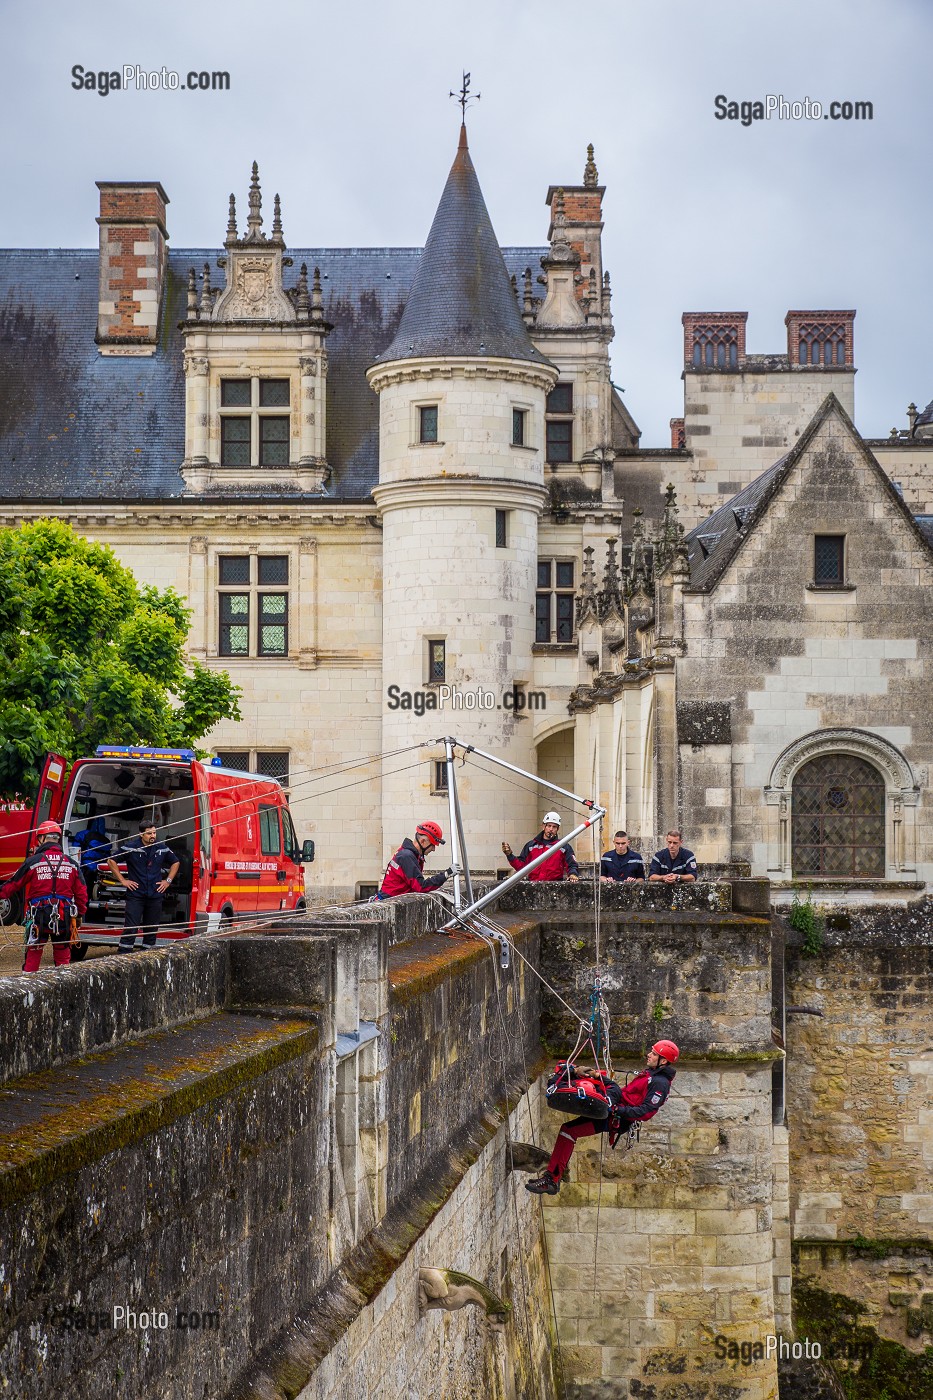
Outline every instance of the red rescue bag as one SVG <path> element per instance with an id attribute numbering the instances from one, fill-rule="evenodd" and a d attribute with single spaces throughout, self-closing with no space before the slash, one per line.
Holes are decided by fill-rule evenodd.
<path id="1" fill-rule="evenodd" d="M 561 1061 L 556 1066 L 554 1074 L 550 1077 L 546 1090 L 546 1098 L 549 1106 L 559 1112 L 600 1121 L 607 1119 L 613 1107 L 602 1081 L 602 1077 L 593 1077 L 588 1074 L 580 1074 L 571 1062 Z"/>

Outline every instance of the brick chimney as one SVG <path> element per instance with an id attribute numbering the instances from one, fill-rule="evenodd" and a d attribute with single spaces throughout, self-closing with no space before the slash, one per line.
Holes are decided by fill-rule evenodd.
<path id="1" fill-rule="evenodd" d="M 166 215 L 167 196 L 159 182 L 105 182 L 96 182 L 100 193 L 100 244 L 98 321 L 95 339 L 104 355 L 148 355 L 154 352 L 158 341 L 160 313 L 165 279 L 167 230 Z"/>
<path id="2" fill-rule="evenodd" d="M 854 369 L 853 327 L 856 310 L 789 310 L 785 318 L 788 341 L 788 359 L 793 368 Z"/>
<path id="3" fill-rule="evenodd" d="M 596 285 L 601 289 L 603 284 L 601 234 L 603 229 L 602 202 L 606 187 L 600 184 L 591 144 L 587 149 L 587 156 L 582 185 L 551 186 L 547 191 L 546 202 L 552 214 L 547 235 L 550 242 L 554 233 L 554 217 L 557 193 L 560 189 L 566 222 L 566 235 L 571 247 L 580 258 L 581 279 L 577 287 L 577 296 L 582 299 L 588 292 L 591 268 L 594 272 Z"/>

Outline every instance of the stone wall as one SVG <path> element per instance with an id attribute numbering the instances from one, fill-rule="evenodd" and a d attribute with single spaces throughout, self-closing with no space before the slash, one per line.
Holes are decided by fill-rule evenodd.
<path id="1" fill-rule="evenodd" d="M 568 1396 L 584 1400 L 626 1394 L 659 1400 L 718 1400 L 725 1395 L 760 1400 L 777 1396 L 776 1362 L 764 1358 L 748 1366 L 716 1354 L 731 1342 L 762 1341 L 776 1326 L 772 1217 L 775 1175 L 772 1121 L 772 1065 L 781 1053 L 772 1047 L 771 929 L 767 917 L 727 912 L 730 904 L 768 906 L 759 881 L 736 882 L 735 891 L 726 885 L 609 890 L 601 915 L 600 972 L 613 1027 L 614 1065 L 622 1076 L 640 1066 L 646 1045 L 664 1035 L 683 1048 L 672 1096 L 662 1112 L 644 1127 L 637 1148 L 611 1152 L 603 1135 L 583 1141 L 572 1158 L 570 1180 L 557 1197 L 542 1198 Z M 595 929 L 581 889 L 566 886 L 504 895 L 502 904 L 536 898 L 547 910 L 540 913 L 543 975 L 572 1007 L 586 1010 L 596 962 Z M 572 1050 L 577 1030 L 569 1011 L 544 989 L 541 1027 L 553 1057 Z M 544 1107 L 542 1138 L 552 1143 L 563 1118 Z"/>
<path id="2" fill-rule="evenodd" d="M 508 1137 L 526 1141 L 536 1137 L 536 1094 L 525 1094 L 505 1124 L 492 1135 L 384 1287 L 358 1313 L 300 1393 L 299 1400 L 356 1400 L 360 1397 L 429 1397 L 433 1400 L 460 1400 L 479 1395 L 485 1400 L 551 1400 L 556 1395 L 545 1259 L 539 1211 L 518 1173 L 508 1173 Z M 512 1308 L 504 1328 L 490 1322 L 481 1309 L 469 1306 L 459 1311 L 419 1310 L 419 1269 L 450 1266 L 479 1280 Z"/>
<path id="3" fill-rule="evenodd" d="M 835 910 L 816 956 L 804 956 L 798 935 L 790 934 L 787 961 L 788 1113 L 794 1265 L 794 1313 L 797 1334 L 813 1336 L 838 1354 L 831 1364 L 846 1376 L 852 1400 L 866 1400 L 883 1393 L 896 1400 L 927 1393 L 933 1383 L 929 1349 L 933 1343 L 933 1075 L 929 1011 L 933 977 L 933 933 L 929 899 L 905 909 Z"/>

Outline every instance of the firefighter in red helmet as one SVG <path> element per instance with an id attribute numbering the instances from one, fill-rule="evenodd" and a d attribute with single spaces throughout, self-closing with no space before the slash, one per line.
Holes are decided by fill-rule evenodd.
<path id="1" fill-rule="evenodd" d="M 645 1068 L 623 1087 L 599 1074 L 613 1107 L 605 1120 L 595 1121 L 590 1118 L 577 1118 L 563 1125 L 558 1134 L 548 1166 L 541 1175 L 526 1182 L 526 1189 L 536 1194 L 556 1194 L 578 1139 L 602 1132 L 610 1133 L 610 1146 L 635 1123 L 643 1122 L 653 1117 L 666 1102 L 676 1073 L 673 1066 L 680 1054 L 677 1044 L 668 1040 L 655 1042 L 648 1053 Z"/>
<path id="2" fill-rule="evenodd" d="M 55 821 L 44 821 L 36 829 L 39 847 L 0 888 L 0 898 L 24 890 L 26 944 L 23 971 L 38 971 L 45 943 L 51 938 L 55 966 L 69 965 L 71 958 L 70 947 L 77 920 L 86 912 L 88 901 L 87 888 L 78 864 L 65 854 L 62 848 L 62 829 Z"/>
<path id="3" fill-rule="evenodd" d="M 436 822 L 430 820 L 420 824 L 416 829 L 414 839 L 407 838 L 389 862 L 376 899 L 381 900 L 403 894 L 430 892 L 440 887 L 452 873 L 449 869 L 430 877 L 424 878 L 424 866 L 426 855 L 439 846 L 445 845 L 442 829 Z"/>

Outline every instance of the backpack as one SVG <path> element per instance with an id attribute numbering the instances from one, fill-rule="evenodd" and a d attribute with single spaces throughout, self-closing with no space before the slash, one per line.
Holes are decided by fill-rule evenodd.
<path id="1" fill-rule="evenodd" d="M 615 1105 L 609 1093 L 606 1077 L 597 1071 L 582 1075 L 570 1061 L 559 1061 L 546 1087 L 546 1099 L 549 1106 L 556 1111 L 599 1121 L 606 1120 Z"/>

